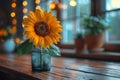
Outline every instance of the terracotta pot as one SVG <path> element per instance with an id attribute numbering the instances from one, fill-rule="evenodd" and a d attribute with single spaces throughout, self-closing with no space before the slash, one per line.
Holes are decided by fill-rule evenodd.
<path id="1" fill-rule="evenodd" d="M 85 36 L 85 39 L 88 51 L 89 50 L 94 51 L 98 50 L 103 46 L 104 42 L 105 38 L 104 40 L 105 34 L 103 31 L 102 33 L 101 33 L 97 35 L 95 35 L 89 34 Z"/>
<path id="2" fill-rule="evenodd" d="M 85 39 L 82 39 L 78 38 L 76 39 L 75 40 L 75 48 L 77 53 L 84 51 L 86 47 L 85 43 Z"/>

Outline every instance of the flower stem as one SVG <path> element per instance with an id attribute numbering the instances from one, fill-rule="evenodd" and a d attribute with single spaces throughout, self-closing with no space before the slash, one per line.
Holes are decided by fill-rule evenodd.
<path id="1" fill-rule="evenodd" d="M 43 50 L 41 46 L 40 48 L 40 66 L 42 71 L 43 67 L 43 51 L 41 50 Z"/>

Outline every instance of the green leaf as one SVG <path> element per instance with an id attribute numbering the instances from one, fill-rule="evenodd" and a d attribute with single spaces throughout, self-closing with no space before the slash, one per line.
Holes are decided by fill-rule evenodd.
<path id="1" fill-rule="evenodd" d="M 17 52 L 19 56 L 20 56 L 27 53 L 33 48 L 33 44 L 28 41 L 30 40 L 27 40 L 25 41 L 17 47 Z"/>
<path id="2" fill-rule="evenodd" d="M 47 52 L 52 56 L 61 56 L 60 51 L 60 50 L 57 46 L 53 45 L 49 48 L 47 48 Z"/>

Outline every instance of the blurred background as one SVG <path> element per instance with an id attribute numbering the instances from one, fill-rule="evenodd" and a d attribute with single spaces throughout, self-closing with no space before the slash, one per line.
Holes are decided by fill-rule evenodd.
<path id="1" fill-rule="evenodd" d="M 93 16 L 97 17 L 98 16 L 104 18 L 111 27 L 109 30 L 105 31 L 104 45 L 103 44 L 100 48 L 100 50 L 109 51 L 115 51 L 119 52 L 120 50 L 120 35 L 119 37 L 120 31 L 119 32 L 120 26 L 120 1 L 118 0 L 0 0 L 0 36 L 2 35 L 6 35 L 3 29 L 6 29 L 7 27 L 11 27 L 10 28 L 6 30 L 9 31 L 11 36 L 10 40 L 12 38 L 16 44 L 17 44 L 21 43 L 24 38 L 23 37 L 23 31 L 22 24 L 23 18 L 30 12 L 28 11 L 34 10 L 40 6 L 41 6 L 43 10 L 48 10 L 48 11 L 52 10 L 53 14 L 57 16 L 57 17 L 61 22 L 61 23 L 63 26 L 62 39 L 60 43 L 58 45 L 61 49 L 63 54 L 68 52 L 68 54 L 71 53 L 75 54 L 76 52 L 75 40 L 78 33 L 81 33 L 85 38 L 85 31 L 86 33 L 84 26 L 83 16 Z M 5 40 L 1 39 L 1 42 L 0 44 L 2 44 L 2 42 L 5 42 Z M 83 53 L 87 53 L 83 50 L 82 51 Z M 77 53 L 79 52 L 80 48 L 79 48 Z M 8 43 L 5 45 L 8 45 L 9 41 Z M 10 46 L 12 44 L 11 42 Z M 81 45 L 83 44 L 78 44 Z M 7 37 L 6 39 L 8 39 Z M 86 47 L 85 48 L 86 50 Z"/>

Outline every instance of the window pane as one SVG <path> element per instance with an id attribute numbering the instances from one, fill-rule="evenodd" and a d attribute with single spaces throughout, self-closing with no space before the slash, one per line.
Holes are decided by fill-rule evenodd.
<path id="1" fill-rule="evenodd" d="M 61 10 L 61 16 L 63 28 L 63 36 L 62 43 L 65 44 L 74 44 L 74 40 L 76 32 L 80 32 L 81 31 L 80 20 L 80 13 L 90 15 L 90 1 L 92 0 L 75 0 L 77 1 L 77 5 L 73 7 L 74 6 L 70 6 L 70 4 L 69 4 L 71 0 L 62 0 L 62 4 L 66 5 L 66 8 L 62 9 Z"/>
<path id="2" fill-rule="evenodd" d="M 91 2 L 90 1 L 92 0 L 77 0 L 78 4 L 77 2 L 77 16 L 79 16 L 81 12 L 82 13 L 86 15 L 90 15 L 90 9 L 91 11 L 90 5 L 91 7 Z"/>
<path id="3" fill-rule="evenodd" d="M 53 2 L 53 0 L 40 0 L 40 5 L 44 11 L 45 10 L 50 11 L 49 5 L 51 5 L 49 4 Z"/>
<path id="4" fill-rule="evenodd" d="M 67 44 L 71 43 L 72 45 L 74 37 L 75 36 L 73 36 L 75 32 L 75 27 L 74 29 L 75 25 L 75 21 L 67 21 L 69 20 L 65 21 L 62 23 L 65 27 L 63 29 L 63 38 L 62 43 Z M 74 27 L 73 28 L 73 26 L 74 26 Z"/>
<path id="5" fill-rule="evenodd" d="M 60 14 L 62 14 L 61 18 L 63 19 L 74 18 L 76 15 L 76 6 L 74 7 L 70 6 L 69 3 L 71 1 L 67 0 L 63 0 L 62 3 L 63 4 L 67 6 L 67 8 L 66 9 L 62 9 L 62 13 Z"/>
<path id="6" fill-rule="evenodd" d="M 120 42 L 120 11 L 114 11 L 116 12 L 112 12 L 106 13 L 106 19 L 109 20 L 112 27 L 107 34 L 107 41 L 110 42 Z"/>
<path id="7" fill-rule="evenodd" d="M 56 10 L 52 10 L 54 11 L 50 10 L 50 9 L 49 5 L 54 1 L 52 0 L 41 0 L 40 5 L 43 10 L 47 10 L 48 12 L 51 11 L 52 11 L 53 15 L 56 15 L 57 14 Z"/>
<path id="8" fill-rule="evenodd" d="M 120 0 L 106 0 L 106 10 L 110 10 L 120 8 Z"/>

